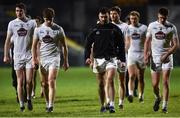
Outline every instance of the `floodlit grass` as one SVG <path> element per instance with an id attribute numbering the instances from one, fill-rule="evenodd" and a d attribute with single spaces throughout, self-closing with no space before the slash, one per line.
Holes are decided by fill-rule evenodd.
<path id="1" fill-rule="evenodd" d="M 116 113 L 112 114 L 106 113 L 99 113 L 100 106 L 97 89 L 97 85 L 96 81 L 95 76 L 89 68 L 71 68 L 66 72 L 61 70 L 57 79 L 57 88 L 55 104 L 54 113 L 45 113 L 45 102 L 44 98 L 40 98 L 40 92 L 39 75 L 37 78 L 37 82 L 36 97 L 33 101 L 34 108 L 33 111 L 29 111 L 25 108 L 25 112 L 21 113 L 19 110 L 19 104 L 16 103 L 16 97 L 14 89 L 11 84 L 12 83 L 11 79 L 11 75 L 10 68 L 0 68 L 0 117 L 171 117 L 176 117 L 180 116 L 180 68 L 175 68 L 172 73 L 170 84 L 170 97 L 168 109 L 169 114 L 163 114 L 160 109 L 158 112 L 153 112 L 152 108 L 154 101 L 154 96 L 152 92 L 151 82 L 150 77 L 150 71 L 151 70 L 147 69 L 145 75 L 145 99 L 144 103 L 139 103 L 137 98 L 135 98 L 133 103 L 129 103 L 126 98 L 125 100 L 124 107 L 123 111 L 118 109 L 118 97 L 117 86 L 118 82 L 117 79 L 115 80 L 116 86 L 116 99 L 115 103 L 116 109 Z"/>

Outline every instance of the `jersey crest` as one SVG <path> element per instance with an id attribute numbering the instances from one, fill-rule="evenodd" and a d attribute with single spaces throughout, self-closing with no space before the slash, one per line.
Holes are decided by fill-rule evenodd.
<path id="1" fill-rule="evenodd" d="M 155 34 L 156 39 L 161 40 L 165 39 L 166 38 L 166 34 L 164 32 L 160 31 L 156 33 Z"/>

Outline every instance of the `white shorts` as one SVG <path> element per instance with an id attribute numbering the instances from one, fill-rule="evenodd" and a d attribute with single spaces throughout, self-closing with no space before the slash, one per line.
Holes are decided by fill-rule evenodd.
<path id="1" fill-rule="evenodd" d="M 29 69 L 27 68 L 33 68 L 32 63 L 32 55 L 28 53 L 29 54 L 15 54 L 14 57 L 14 70 L 19 70 L 23 68 Z"/>
<path id="2" fill-rule="evenodd" d="M 152 56 L 151 61 L 151 72 L 159 72 L 163 70 L 169 70 L 173 69 L 173 57 L 171 54 L 169 57 L 169 62 L 167 63 L 161 63 L 160 58 L 162 56 Z"/>
<path id="3" fill-rule="evenodd" d="M 146 67 L 144 63 L 144 56 L 143 52 L 130 52 L 129 51 L 128 56 L 127 66 L 135 65 L 139 68 L 141 69 L 145 69 Z"/>
<path id="4" fill-rule="evenodd" d="M 126 72 L 127 68 L 127 66 L 123 67 L 119 66 L 121 65 L 121 61 L 120 63 L 116 58 L 115 62 L 116 60 L 117 71 L 120 73 Z"/>
<path id="5" fill-rule="evenodd" d="M 110 60 L 105 60 L 105 58 L 100 59 L 98 58 L 94 58 L 93 68 L 93 72 L 96 73 L 102 73 L 106 71 L 107 69 L 114 68 L 116 69 L 116 65 L 115 58 L 111 58 Z"/>
<path id="6" fill-rule="evenodd" d="M 50 69 L 57 69 L 57 71 L 60 67 L 60 56 L 55 56 L 57 57 L 45 58 L 41 58 L 40 61 L 40 66 L 42 67 L 47 71 Z"/>

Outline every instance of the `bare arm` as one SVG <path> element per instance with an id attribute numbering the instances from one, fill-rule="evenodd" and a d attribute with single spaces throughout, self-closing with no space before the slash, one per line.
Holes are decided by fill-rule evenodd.
<path id="1" fill-rule="evenodd" d="M 167 60 L 168 62 L 167 58 L 170 57 L 168 56 L 174 53 L 179 46 L 179 39 L 178 38 L 174 38 L 171 42 L 172 45 L 173 46 L 167 49 L 167 53 L 165 53 L 165 54 L 161 56 L 161 62 L 166 63 Z"/>
<path id="2" fill-rule="evenodd" d="M 147 37 L 144 43 L 144 63 L 147 64 L 148 64 L 151 53 L 151 37 Z"/>
<path id="3" fill-rule="evenodd" d="M 9 51 L 11 46 L 11 42 L 10 42 L 12 35 L 13 34 L 7 33 L 7 36 L 5 41 L 4 50 L 4 56 L 3 60 L 5 63 L 9 63 L 10 62 Z"/>
<path id="4" fill-rule="evenodd" d="M 60 41 L 61 43 L 63 54 L 64 61 L 63 66 L 63 67 L 65 71 L 69 68 L 68 55 L 68 50 L 67 46 L 66 39 L 64 36 Z"/>
<path id="5" fill-rule="evenodd" d="M 129 36 L 126 36 L 125 41 L 125 49 L 126 53 L 127 53 L 130 46 L 130 40 L 131 40 Z"/>
<path id="6" fill-rule="evenodd" d="M 32 48 L 32 64 L 34 68 L 38 63 L 38 57 L 37 53 L 38 41 L 39 43 L 38 39 L 33 39 Z"/>

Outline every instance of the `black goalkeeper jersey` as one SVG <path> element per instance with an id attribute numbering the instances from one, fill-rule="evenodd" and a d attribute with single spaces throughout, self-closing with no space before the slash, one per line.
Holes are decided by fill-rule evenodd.
<path id="1" fill-rule="evenodd" d="M 85 52 L 85 59 L 90 58 L 90 55 L 92 46 L 93 44 L 93 57 L 96 58 L 103 58 L 107 59 L 111 58 L 116 57 L 122 61 L 123 62 L 125 62 L 125 50 L 124 39 L 122 31 L 115 25 L 111 23 L 107 23 L 109 24 L 97 24 L 92 30 L 89 34 L 86 39 Z"/>

